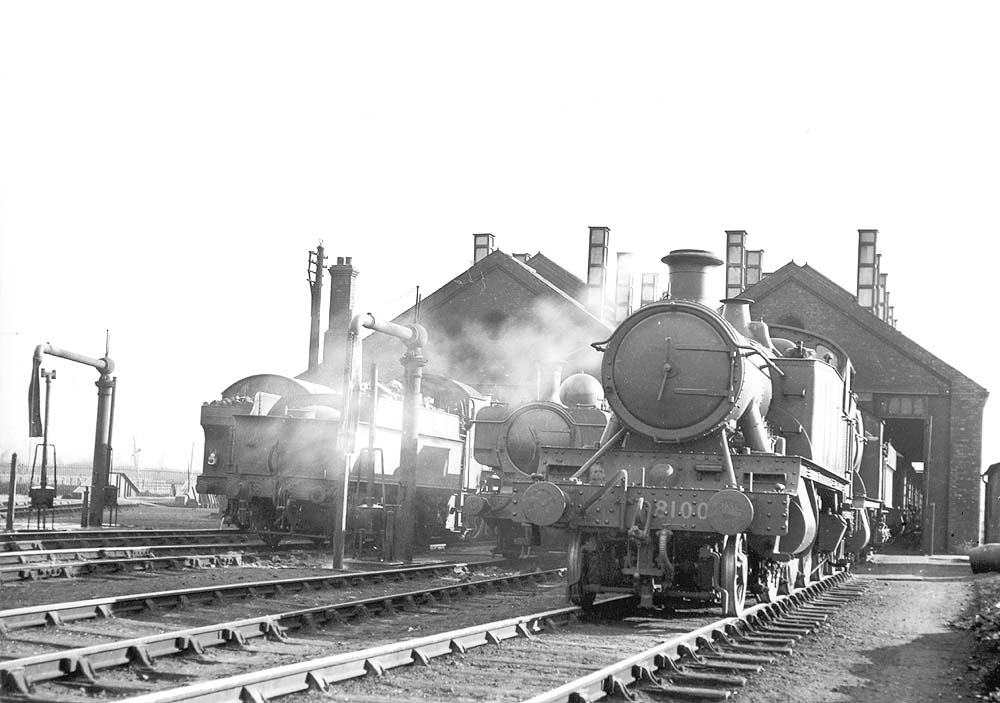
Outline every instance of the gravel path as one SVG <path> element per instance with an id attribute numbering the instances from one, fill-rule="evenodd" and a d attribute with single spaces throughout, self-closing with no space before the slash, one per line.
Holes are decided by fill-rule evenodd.
<path id="1" fill-rule="evenodd" d="M 870 580 L 871 586 L 867 593 L 831 619 L 831 623 L 822 633 L 799 644 L 784 666 L 768 668 L 754 679 L 750 688 L 735 699 L 747 703 L 773 703 L 779 700 L 800 703 L 872 703 L 974 700 L 980 689 L 978 672 L 969 666 L 973 658 L 974 636 L 967 630 L 953 629 L 949 624 L 962 618 L 969 604 L 971 583 L 975 578 L 964 557 L 877 556 L 874 563 L 856 568 L 856 578 Z"/>

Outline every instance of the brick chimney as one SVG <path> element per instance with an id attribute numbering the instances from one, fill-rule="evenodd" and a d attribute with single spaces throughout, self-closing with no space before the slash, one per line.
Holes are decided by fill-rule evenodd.
<path id="1" fill-rule="evenodd" d="M 486 232 L 481 234 L 474 234 L 474 251 L 473 264 L 478 263 L 494 251 L 494 235 Z"/>
<path id="2" fill-rule="evenodd" d="M 599 319 L 605 320 L 605 293 L 607 270 L 608 246 L 610 231 L 608 227 L 589 227 L 589 237 L 586 308 Z"/>
<path id="3" fill-rule="evenodd" d="M 337 257 L 336 264 L 329 267 L 330 285 L 329 324 L 324 338 L 323 375 L 324 383 L 339 392 L 343 379 L 343 371 L 346 363 L 348 327 L 352 318 L 355 299 L 355 280 L 359 271 L 352 266 L 352 257 Z"/>

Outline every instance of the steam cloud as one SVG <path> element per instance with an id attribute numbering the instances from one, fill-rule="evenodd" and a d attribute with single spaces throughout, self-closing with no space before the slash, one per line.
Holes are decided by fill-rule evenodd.
<path id="1" fill-rule="evenodd" d="M 562 378 L 572 373 L 585 372 L 600 378 L 601 355 L 589 345 L 600 340 L 582 324 L 582 314 L 577 316 L 568 311 L 566 305 L 537 299 L 531 306 L 511 311 L 491 310 L 477 319 L 446 319 L 426 320 L 425 324 L 433 327 L 428 344 L 428 354 L 433 360 L 433 365 L 451 376 L 511 403 L 535 399 L 539 368 L 546 377 L 554 364 L 562 364 Z"/>

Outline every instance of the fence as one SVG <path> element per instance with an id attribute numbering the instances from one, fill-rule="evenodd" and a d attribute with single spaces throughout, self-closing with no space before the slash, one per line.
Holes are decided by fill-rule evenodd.
<path id="1" fill-rule="evenodd" d="M 187 471 L 147 470 L 140 470 L 137 475 L 133 469 L 119 469 L 112 472 L 108 483 L 119 486 L 121 498 L 136 495 L 163 497 L 177 495 L 183 492 L 188 479 Z M 90 468 L 67 467 L 58 469 L 58 478 L 57 493 L 61 497 L 63 493 L 71 493 L 77 488 L 90 486 L 92 477 Z M 31 476 L 31 466 L 19 465 L 16 470 L 15 493 L 27 497 Z M 9 464 L 0 470 L 0 493 L 6 497 L 9 486 L 10 472 Z M 39 483 L 39 476 L 36 468 L 35 484 Z M 50 468 L 48 477 L 51 484 L 53 475 Z M 192 485 L 196 478 L 196 474 L 191 474 Z"/>

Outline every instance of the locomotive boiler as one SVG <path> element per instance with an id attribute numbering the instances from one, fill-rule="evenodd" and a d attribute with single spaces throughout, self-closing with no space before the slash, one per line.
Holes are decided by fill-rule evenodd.
<path id="1" fill-rule="evenodd" d="M 670 267 L 670 293 L 666 299 L 640 308 L 621 323 L 608 340 L 593 345 L 603 354 L 601 381 L 612 415 L 596 447 L 538 446 L 532 472 L 506 471 L 500 491 L 466 503 L 479 517 L 497 524 L 543 527 L 563 532 L 569 540 L 568 579 L 571 601 L 588 607 L 600 593 L 635 593 L 644 607 L 716 603 L 730 616 L 742 612 L 749 592 L 764 602 L 844 562 L 864 547 L 870 534 L 861 496 L 853 495 L 863 440 L 861 420 L 851 388 L 852 366 L 832 340 L 808 348 L 801 340 L 771 339 L 766 324 L 749 320 L 749 300 L 727 299 L 720 314 L 704 293 L 708 269 L 723 262 L 701 250 L 677 250 L 662 259 Z"/>

